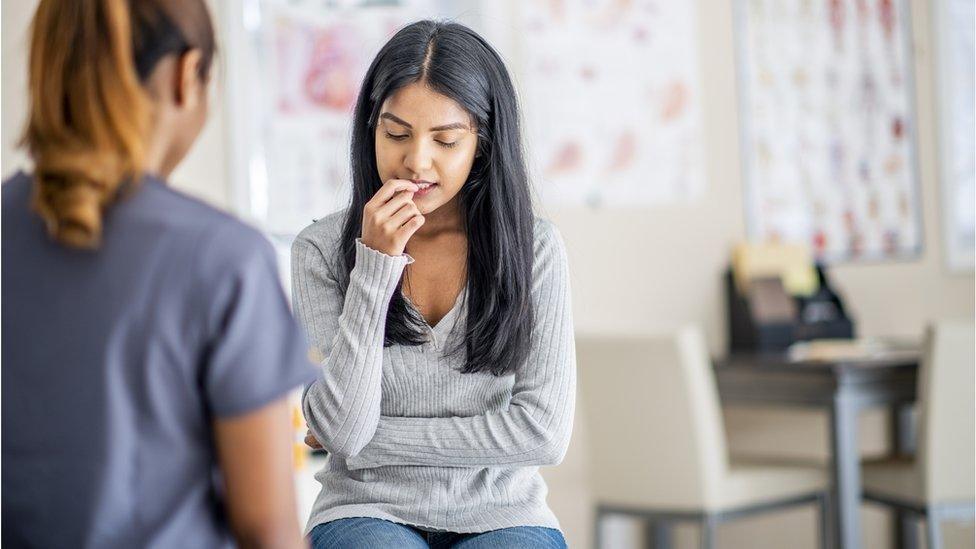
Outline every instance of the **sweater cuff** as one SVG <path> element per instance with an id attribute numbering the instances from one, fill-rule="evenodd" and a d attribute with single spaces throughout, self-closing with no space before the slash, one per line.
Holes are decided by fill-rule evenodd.
<path id="1" fill-rule="evenodd" d="M 358 279 L 362 283 L 364 288 L 385 289 L 390 296 L 398 283 L 406 266 L 414 262 L 413 258 L 406 254 L 391 256 L 368 247 L 360 239 L 356 239 L 356 257 L 351 279 Z"/>
<path id="2" fill-rule="evenodd" d="M 365 256 L 378 261 L 396 261 L 394 262 L 404 261 L 403 266 L 411 264 L 415 261 L 409 254 L 404 253 L 397 256 L 391 256 L 379 251 L 373 249 L 364 244 L 361 238 L 355 238 L 356 248 L 356 255 L 357 265 L 359 264 L 359 260 Z"/>

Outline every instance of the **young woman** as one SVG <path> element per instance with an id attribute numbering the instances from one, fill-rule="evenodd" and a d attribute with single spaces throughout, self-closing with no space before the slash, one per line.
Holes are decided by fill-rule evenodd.
<path id="1" fill-rule="evenodd" d="M 575 397 L 575 362 L 567 263 L 562 241 L 552 224 L 533 217 L 519 130 L 519 116 L 514 89 L 501 59 L 481 37 L 462 25 L 422 21 L 402 29 L 382 48 L 366 74 L 355 110 L 352 144 L 353 199 L 349 209 L 318 221 L 300 234 L 293 247 L 293 283 L 297 312 L 322 356 L 319 379 L 307 389 L 302 401 L 310 430 L 309 444 L 325 447 L 330 457 L 317 478 L 323 484 L 308 526 L 314 547 L 564 547 L 557 520 L 546 504 L 546 488 L 537 467 L 560 463 L 570 439 Z"/>
<path id="2" fill-rule="evenodd" d="M 167 187 L 165 179 L 184 156 L 205 122 L 208 78 L 215 49 L 211 21 L 203 0 L 41 0 L 33 22 L 29 75 L 30 108 L 25 141 L 36 166 L 31 174 L 16 173 L 2 186 L 2 543 L 4 547 L 253 547 L 301 547 L 305 542 L 297 525 L 291 466 L 291 434 L 286 393 L 316 376 L 302 338 L 278 283 L 273 250 L 258 232 Z"/>

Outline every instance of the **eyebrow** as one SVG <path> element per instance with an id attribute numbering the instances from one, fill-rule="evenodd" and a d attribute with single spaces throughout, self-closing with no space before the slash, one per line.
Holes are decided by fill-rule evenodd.
<path id="1" fill-rule="evenodd" d="M 434 127 L 429 130 L 433 132 L 453 130 L 470 130 L 470 125 L 459 122 L 456 122 L 448 124 Z M 380 115 L 380 119 L 387 119 L 392 121 L 409 129 L 413 129 L 412 125 L 389 112 L 385 112 Z"/>

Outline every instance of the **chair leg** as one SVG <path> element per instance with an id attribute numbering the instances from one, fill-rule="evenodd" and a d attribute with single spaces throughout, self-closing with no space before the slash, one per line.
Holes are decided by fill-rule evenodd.
<path id="1" fill-rule="evenodd" d="M 831 538 L 828 523 L 830 515 L 829 502 L 829 496 L 825 493 L 818 498 L 818 518 L 819 540 L 819 549 L 830 549 Z"/>
<path id="2" fill-rule="evenodd" d="M 670 523 L 662 520 L 646 519 L 644 522 L 644 545 L 646 549 L 671 549 L 671 527 Z"/>
<path id="3" fill-rule="evenodd" d="M 604 514 L 601 508 L 597 507 L 597 508 L 594 514 L 593 527 L 593 549 L 602 549 L 602 535 L 601 528 Z"/>
<path id="4" fill-rule="evenodd" d="M 717 522 L 714 516 L 706 514 L 700 522 L 700 533 L 701 549 L 715 549 L 716 539 Z"/>
<path id="5" fill-rule="evenodd" d="M 928 548 L 931 549 L 942 549 L 942 542 L 940 526 L 940 518 L 935 508 L 929 507 L 926 512 L 926 528 Z"/>
<path id="6" fill-rule="evenodd" d="M 915 514 L 907 510 L 894 509 L 894 524 L 893 531 L 896 549 L 917 549 L 918 525 Z"/>

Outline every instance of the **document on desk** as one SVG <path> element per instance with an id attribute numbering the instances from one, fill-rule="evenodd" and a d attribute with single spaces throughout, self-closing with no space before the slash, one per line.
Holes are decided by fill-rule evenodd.
<path id="1" fill-rule="evenodd" d="M 787 349 L 790 362 L 813 362 L 875 360 L 883 358 L 894 358 L 918 356 L 921 350 L 921 344 L 919 340 L 900 338 L 861 338 L 857 339 L 826 339 L 794 343 Z"/>

